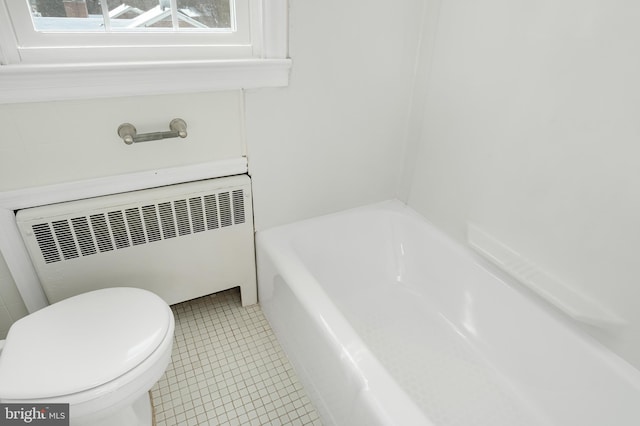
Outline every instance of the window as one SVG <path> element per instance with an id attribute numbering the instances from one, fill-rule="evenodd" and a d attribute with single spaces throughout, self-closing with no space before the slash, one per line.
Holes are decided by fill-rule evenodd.
<path id="1" fill-rule="evenodd" d="M 21 63 L 77 63 L 132 60 L 178 60 L 183 59 L 246 58 L 259 55 L 258 46 L 252 45 L 250 22 L 249 0 L 9 0 L 6 4 L 15 32 L 17 54 Z"/>
<path id="2" fill-rule="evenodd" d="M 287 85 L 290 62 L 286 58 L 287 0 L 0 0 L 0 103 L 82 97 L 259 87 Z M 28 91 L 31 86 L 39 92 Z"/>

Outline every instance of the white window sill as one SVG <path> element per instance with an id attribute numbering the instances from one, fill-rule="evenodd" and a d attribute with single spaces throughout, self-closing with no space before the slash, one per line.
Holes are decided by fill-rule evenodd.
<path id="1" fill-rule="evenodd" d="M 202 61 L 90 64 L 50 65 L 0 65 L 0 104 L 60 100 L 180 93 L 271 87 L 283 87 L 288 85 L 291 59 L 247 59 L 245 60 L 224 60 Z"/>

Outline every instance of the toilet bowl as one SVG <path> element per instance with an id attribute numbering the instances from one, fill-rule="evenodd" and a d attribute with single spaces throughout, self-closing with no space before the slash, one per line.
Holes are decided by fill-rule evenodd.
<path id="1" fill-rule="evenodd" d="M 71 426 L 149 426 L 152 422 L 152 410 L 148 392 L 163 374 L 170 360 L 174 330 L 174 318 L 170 308 L 160 297 L 148 291 L 135 288 L 109 288 L 85 293 L 53 304 L 15 322 L 10 329 L 0 355 L 0 403 L 41 404 L 68 403 Z"/>

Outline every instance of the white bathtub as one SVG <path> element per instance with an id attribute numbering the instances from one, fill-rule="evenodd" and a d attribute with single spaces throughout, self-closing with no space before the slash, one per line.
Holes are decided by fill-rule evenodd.
<path id="1" fill-rule="evenodd" d="M 579 426 L 640 426 L 640 373 L 584 334 L 561 315 L 532 298 L 478 257 L 457 245 L 401 203 L 392 201 L 258 232 L 257 247 L 260 303 L 278 338 L 292 362 L 325 425 L 407 425 L 514 426 L 537 425 Z"/>

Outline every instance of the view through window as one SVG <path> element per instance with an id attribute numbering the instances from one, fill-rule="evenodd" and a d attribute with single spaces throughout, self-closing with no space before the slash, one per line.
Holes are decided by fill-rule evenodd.
<path id="1" fill-rule="evenodd" d="M 34 28 L 38 32 L 100 32 L 179 31 L 225 32 L 234 30 L 235 25 L 232 0 L 28 0 Z"/>

